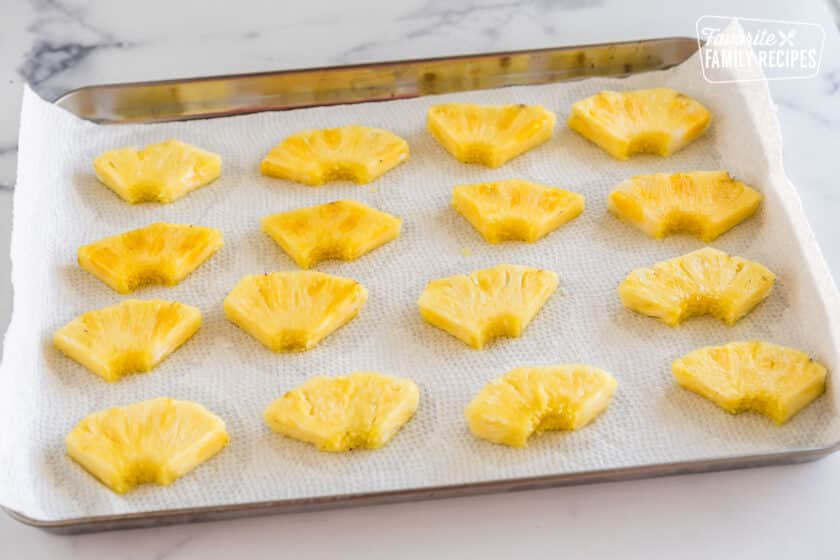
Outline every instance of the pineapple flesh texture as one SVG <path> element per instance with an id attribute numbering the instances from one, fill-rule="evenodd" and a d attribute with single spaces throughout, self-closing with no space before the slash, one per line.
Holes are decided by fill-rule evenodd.
<path id="1" fill-rule="evenodd" d="M 142 149 L 130 148 L 117 149 L 103 153 L 94 160 L 94 167 L 98 179 L 126 201 L 130 203 L 151 202 L 169 203 L 200 187 L 205 186 L 221 175 L 221 156 L 173 139 L 150 145 Z"/>
<path id="2" fill-rule="evenodd" d="M 452 103 L 430 107 L 427 118 L 427 127 L 436 140 L 460 162 L 481 164 L 493 168 L 499 167 L 508 161 L 544 143 L 552 137 L 557 115 L 540 106 L 515 105 L 485 106 L 472 104 Z"/>
<path id="3" fill-rule="evenodd" d="M 680 150 L 706 131 L 711 121 L 711 113 L 697 101 L 668 87 L 624 92 L 604 91 L 573 104 L 568 126 L 619 160 L 625 160 L 634 154 L 647 153 L 668 156 Z"/>
<path id="4" fill-rule="evenodd" d="M 197 308 L 177 302 L 158 300 L 137 300 L 131 299 L 110 307 L 84 313 L 57 331 L 54 336 L 54 345 L 66 355 L 109 382 L 117 381 L 127 374 L 150 371 L 188 340 L 200 328 L 202 320 L 201 313 Z"/>
<path id="5" fill-rule="evenodd" d="M 367 290 L 354 280 L 313 271 L 294 271 L 245 276 L 224 300 L 224 310 L 228 319 L 250 334 L 268 348 L 276 352 L 310 350 L 330 334 L 350 321 L 357 315 L 367 298 Z"/>
<path id="6" fill-rule="evenodd" d="M 492 340 L 502 336 L 519 337 L 530 322 L 557 288 L 558 278 L 555 272 L 522 266 L 505 264 L 492 268 L 476 271 L 468 275 L 460 275 L 431 281 L 418 300 L 419 311 L 424 320 L 456 337 L 473 348 L 481 349 Z"/>
<path id="7" fill-rule="evenodd" d="M 508 240 L 519 240 L 533 243 L 581 214 L 584 209 L 584 197 L 578 193 L 526 181 L 513 179 L 498 182 L 457 186 L 453 191 L 452 205 L 490 244 Z"/>
<path id="8" fill-rule="evenodd" d="M 665 173 L 637 176 L 620 183 L 609 196 L 609 210 L 621 219 L 637 227 L 650 237 L 662 238 L 673 232 L 684 232 L 692 234 L 708 243 L 755 213 L 763 197 L 755 190 L 741 182 L 734 179 L 725 171 L 696 172 L 669 174 Z"/>
<path id="9" fill-rule="evenodd" d="M 545 367 L 527 367 L 515 369 L 485 386 L 468 406 L 465 413 L 471 433 L 478 438 L 514 447 L 524 447 L 532 434 L 550 430 L 577 430 L 588 424 L 608 407 L 617 386 L 617 381 L 605 371 L 582 364 L 565 364 Z"/>
<path id="10" fill-rule="evenodd" d="M 619 286 L 618 291 L 624 306 L 639 313 L 657 318 L 671 326 L 676 326 L 689 317 L 709 314 L 730 325 L 734 324 L 768 296 L 774 284 L 775 275 L 760 263 L 731 255 L 712 248 L 704 248 L 682 256 L 655 264 L 653 268 L 643 268 L 632 271 Z"/>
<path id="11" fill-rule="evenodd" d="M 115 492 L 123 494 L 144 483 L 170 484 L 219 452 L 228 444 L 230 438 L 221 419 L 197 403 L 163 397 L 94 413 L 81 420 L 65 438 L 67 451 L 71 458 Z"/>
<path id="12" fill-rule="evenodd" d="M 409 146 L 405 140 L 386 130 L 355 125 L 338 128 L 307 130 L 289 136 L 271 150 L 261 163 L 261 171 L 263 175 L 284 179 L 311 186 L 319 186 L 331 181 L 351 180 L 358 184 L 365 184 L 373 181 L 409 158 Z"/>
<path id="13" fill-rule="evenodd" d="M 308 269 L 323 260 L 334 259 L 352 261 L 399 237 L 402 222 L 399 218 L 352 200 L 341 200 L 326 204 L 275 214 L 262 219 L 262 228 L 301 268 Z"/>
<path id="14" fill-rule="evenodd" d="M 224 245 L 221 233 L 213 228 L 165 223 L 161 222 L 104 239 L 82 247 L 78 251 L 78 261 L 80 266 L 120 293 L 126 294 L 143 285 L 158 284 L 174 287 Z"/>
<path id="15" fill-rule="evenodd" d="M 681 386 L 710 400 L 733 415 L 747 410 L 763 414 L 781 426 L 824 392 L 827 372 L 825 367 L 813 360 L 802 351 L 761 341 L 732 342 L 722 346 L 701 348 L 686 355 L 673 362 L 672 371 L 675 379 Z"/>
<path id="16" fill-rule="evenodd" d="M 288 437 L 315 445 L 320 451 L 341 452 L 356 448 L 378 449 L 384 446 L 415 413 L 419 399 L 419 392 L 416 384 L 410 379 L 394 377 L 374 372 L 358 372 L 342 377 L 314 377 L 299 387 L 286 393 L 266 408 L 264 415 L 265 421 L 272 430 Z"/>

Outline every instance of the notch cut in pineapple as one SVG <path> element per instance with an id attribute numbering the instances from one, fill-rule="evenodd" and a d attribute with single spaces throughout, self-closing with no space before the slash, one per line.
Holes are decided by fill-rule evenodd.
<path id="1" fill-rule="evenodd" d="M 656 88 L 622 92 L 604 91 L 574 103 L 568 122 L 569 127 L 597 145 L 617 159 L 624 160 L 635 154 L 646 153 L 668 156 L 680 150 L 705 132 L 711 121 L 711 113 L 699 102 L 675 90 L 668 88 Z"/>
<path id="2" fill-rule="evenodd" d="M 291 271 L 245 276 L 224 299 L 224 308 L 227 318 L 251 335 L 272 351 L 305 351 L 314 347 L 330 334 L 350 321 L 357 315 L 367 298 L 367 290 L 355 280 L 313 271 Z"/>
<path id="3" fill-rule="evenodd" d="M 710 400 L 728 412 L 734 414 L 746 411 L 753 411 L 765 415 L 781 426 L 824 392 L 827 372 L 825 367 L 800 350 L 755 340 L 701 348 L 673 361 L 672 368 L 674 378 L 681 386 Z"/>
<path id="4" fill-rule="evenodd" d="M 260 169 L 263 175 L 289 180 L 311 186 L 319 186 L 331 181 L 350 180 L 358 184 L 365 184 L 373 181 L 409 158 L 409 146 L 405 140 L 387 130 L 356 125 L 351 125 L 338 128 L 326 129 L 304 130 L 289 136 L 271 150 L 262 161 Z"/>
<path id="5" fill-rule="evenodd" d="M 288 437 L 313 444 L 321 451 L 339 452 L 357 448 L 377 449 L 385 445 L 413 415 L 418 405 L 419 393 L 417 386 L 411 379 L 394 377 L 374 372 L 363 371 L 340 377 L 315 377 L 298 387 L 286 393 L 267 407 L 264 414 L 265 421 L 272 430 Z"/>
<path id="6" fill-rule="evenodd" d="M 502 336 L 519 337 L 558 286 L 558 278 L 555 272 L 523 266 L 507 264 L 480 270 L 467 275 L 460 275 L 430 281 L 418 301 L 419 311 L 424 320 L 456 337 L 473 348 L 480 349 L 494 339 Z"/>
<path id="7" fill-rule="evenodd" d="M 710 314 L 730 325 L 734 324 L 768 296 L 775 282 L 775 275 L 760 263 L 735 256 L 731 256 L 719 250 L 707 247 L 670 260 L 657 263 L 651 268 L 643 268 L 632 271 L 618 287 L 618 292 L 623 304 L 636 312 L 656 318 L 671 326 L 676 326 L 689 317 Z"/>
<path id="8" fill-rule="evenodd" d="M 399 218 L 352 200 L 341 200 L 329 203 L 271 215 L 262 219 L 262 228 L 301 268 L 308 269 L 323 260 L 334 259 L 352 261 L 399 237 L 402 222 Z"/>
<path id="9" fill-rule="evenodd" d="M 755 213 L 759 206 L 762 198 L 761 194 L 747 185 L 734 179 L 726 171 L 695 171 L 684 173 L 665 173 L 636 176 L 621 183 L 610 193 L 608 201 L 610 211 L 621 219 L 637 227 L 650 237 L 662 238 L 673 232 L 684 232 L 692 234 L 706 242 L 712 241 Z"/>
<path id="10" fill-rule="evenodd" d="M 221 156 L 177 140 L 171 139 L 156 144 L 152 144 L 140 149 L 132 147 L 117 149 L 103 153 L 94 160 L 94 167 L 97 178 L 104 184 L 129 203 L 148 202 L 169 203 L 200 187 L 205 186 L 221 175 Z"/>
<path id="11" fill-rule="evenodd" d="M 427 117 L 427 128 L 437 141 L 460 162 L 481 164 L 493 168 L 499 167 L 508 161 L 546 142 L 552 137 L 556 120 L 555 114 L 538 105 L 482 105 L 459 103 L 451 103 L 430 107 Z"/>
<path id="12" fill-rule="evenodd" d="M 148 226 L 105 238 L 80 248 L 77 253 L 79 265 L 118 292 L 125 294 L 133 291 L 140 286 L 150 284 L 176 285 L 180 282 L 224 245 L 221 232 L 213 228 L 160 222 Z"/>
<path id="13" fill-rule="evenodd" d="M 197 403 L 166 398 L 157 398 L 121 407 L 116 407 L 94 413 L 81 420 L 66 437 L 66 449 L 71 458 L 116 493 L 123 494 L 144 483 L 168 485 L 206 461 L 224 448 L 230 440 L 224 421 Z"/>
<path id="14" fill-rule="evenodd" d="M 581 364 L 565 364 L 554 366 L 517 368 L 486 385 L 466 408 L 465 414 L 472 434 L 478 438 L 515 447 L 524 447 L 532 434 L 550 430 L 577 430 L 588 424 L 608 407 L 617 386 L 616 379 L 603 370 Z"/>
<path id="15" fill-rule="evenodd" d="M 150 371 L 188 340 L 200 328 L 202 320 L 201 313 L 197 308 L 177 302 L 158 300 L 144 300 L 128 299 L 116 305 L 84 313 L 54 333 L 54 345 L 66 355 L 109 382 L 117 381 L 127 374 Z"/>
<path id="16" fill-rule="evenodd" d="M 508 240 L 519 240 L 533 243 L 578 216 L 584 209 L 585 202 L 583 195 L 562 189 L 516 179 L 496 182 L 456 186 L 453 192 L 452 205 L 490 244 Z"/>

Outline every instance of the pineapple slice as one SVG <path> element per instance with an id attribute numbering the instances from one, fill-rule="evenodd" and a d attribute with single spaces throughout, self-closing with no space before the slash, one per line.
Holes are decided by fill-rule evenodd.
<path id="1" fill-rule="evenodd" d="M 549 140 L 553 135 L 556 115 L 540 106 L 513 105 L 497 106 L 486 106 L 471 104 L 452 103 L 430 107 L 427 118 L 427 128 L 438 142 L 457 159 L 464 163 L 475 163 L 495 168 Z"/>
<path id="2" fill-rule="evenodd" d="M 687 96 L 667 87 L 624 92 L 604 91 L 573 104 L 568 126 L 619 160 L 625 160 L 637 153 L 649 153 L 668 156 L 680 150 L 706 131 L 711 121 L 711 114 L 702 104 Z"/>
<path id="3" fill-rule="evenodd" d="M 689 317 L 710 314 L 730 325 L 734 324 L 768 296 L 774 284 L 775 275 L 760 263 L 727 254 L 712 248 L 704 248 L 673 259 L 655 264 L 653 268 L 645 268 L 632 271 L 619 286 L 618 293 L 625 306 L 639 313 L 657 318 L 671 326 L 676 326 Z"/>
<path id="4" fill-rule="evenodd" d="M 764 414 L 781 426 L 825 391 L 826 368 L 813 360 L 802 351 L 761 341 L 736 342 L 721 346 L 700 348 L 674 361 L 672 367 L 674 377 L 680 385 L 710 400 L 733 415 L 747 410 Z"/>
<path id="5" fill-rule="evenodd" d="M 650 237 L 661 238 L 673 232 L 687 232 L 695 235 L 708 243 L 755 213 L 762 199 L 761 194 L 743 183 L 734 179 L 725 171 L 694 172 L 669 174 L 665 173 L 637 176 L 620 183 L 609 196 L 609 209 L 621 219 L 639 228 Z"/>
<path id="6" fill-rule="evenodd" d="M 262 229 L 301 267 L 307 269 L 324 260 L 336 258 L 346 261 L 352 261 L 393 240 L 400 235 L 401 219 L 352 200 L 341 200 L 334 202 L 272 215 L 262 219 Z"/>
<path id="7" fill-rule="evenodd" d="M 117 149 L 103 153 L 94 160 L 94 168 L 98 179 L 129 203 L 146 202 L 156 202 L 169 203 L 200 187 L 205 186 L 220 176 L 221 170 L 221 156 L 176 140 L 171 139 L 160 143 L 149 145 L 142 149 L 130 148 Z"/>
<path id="8" fill-rule="evenodd" d="M 618 382 L 605 371 L 582 364 L 565 364 L 555 366 L 517 368 L 485 386 L 466 408 L 465 414 L 471 431 L 476 437 L 496 443 L 523 448 L 532 434 L 548 430 L 576 430 L 586 425 L 608 407 Z"/>
<path id="9" fill-rule="evenodd" d="M 313 444 L 321 451 L 339 452 L 357 448 L 377 449 L 385 445 L 393 436 L 415 413 L 419 399 L 418 387 L 411 379 L 394 377 L 374 372 L 358 372 L 342 377 L 314 377 L 301 386 L 286 393 L 266 408 L 264 415 L 265 421 L 272 430 L 288 437 Z"/>
<path id="10" fill-rule="evenodd" d="M 519 337 L 530 322 L 557 288 L 559 280 L 555 272 L 508 264 L 476 271 L 468 275 L 461 275 L 430 281 L 418 301 L 420 313 L 427 322 L 451 334 L 474 348 L 481 349 L 490 341 L 501 336 Z"/>
<path id="11" fill-rule="evenodd" d="M 161 300 L 137 300 L 131 299 L 110 307 L 84 313 L 57 331 L 53 340 L 56 347 L 66 355 L 108 381 L 113 382 L 130 373 L 150 371 L 184 343 L 199 329 L 202 320 L 201 313 L 197 308 L 180 303 Z"/>
<path id="12" fill-rule="evenodd" d="M 409 146 L 405 140 L 386 130 L 355 125 L 338 128 L 307 130 L 289 136 L 271 150 L 261 162 L 262 174 L 317 187 L 330 181 L 351 180 L 359 184 L 370 183 L 409 158 Z"/>
<path id="13" fill-rule="evenodd" d="M 141 285 L 152 284 L 176 285 L 205 261 L 223 245 L 222 234 L 214 228 L 160 222 L 103 239 L 78 249 L 78 261 L 80 266 L 120 293 L 130 293 Z"/>
<path id="14" fill-rule="evenodd" d="M 489 243 L 498 243 L 505 240 L 520 240 L 533 243 L 559 227 L 577 217 L 584 209 L 584 197 L 574 192 L 520 180 L 514 179 L 497 182 L 458 186 L 454 189 L 452 203 L 454 208 L 468 220 Z"/>
<path id="15" fill-rule="evenodd" d="M 367 299 L 367 290 L 354 280 L 313 271 L 295 271 L 246 276 L 237 284 L 224 300 L 224 310 L 228 319 L 250 334 L 272 351 L 306 351 L 316 346 L 320 341 L 355 317 Z"/>
<path id="16" fill-rule="evenodd" d="M 121 494 L 128 492 L 140 484 L 152 482 L 162 485 L 170 484 L 219 452 L 228 444 L 230 438 L 221 419 L 197 403 L 166 398 L 158 398 L 120 407 L 116 407 L 94 413 L 81 420 L 66 437 L 66 447 L 71 458 L 115 492 Z"/>

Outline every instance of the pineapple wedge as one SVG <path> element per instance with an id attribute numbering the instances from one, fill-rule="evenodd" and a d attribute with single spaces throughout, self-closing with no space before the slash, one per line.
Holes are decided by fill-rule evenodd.
<path id="1" fill-rule="evenodd" d="M 286 393 L 266 408 L 264 415 L 265 421 L 272 430 L 288 437 L 313 444 L 321 451 L 339 452 L 357 448 L 377 449 L 385 445 L 393 436 L 415 413 L 419 399 L 419 389 L 411 379 L 394 377 L 374 372 L 358 372 L 342 377 L 314 377 L 301 386 Z"/>
<path id="2" fill-rule="evenodd" d="M 109 382 L 117 381 L 127 374 L 150 371 L 189 339 L 200 327 L 202 320 L 201 313 L 197 308 L 180 303 L 161 300 L 137 300 L 131 299 L 110 307 L 84 313 L 57 331 L 53 337 L 54 345 L 66 355 Z"/>
<path id="3" fill-rule="evenodd" d="M 721 346 L 700 348 L 674 361 L 672 367 L 674 377 L 681 386 L 710 400 L 728 412 L 734 414 L 745 411 L 754 411 L 765 415 L 781 426 L 824 392 L 827 372 L 824 366 L 814 361 L 802 351 L 761 341 L 736 342 Z"/>
<path id="4" fill-rule="evenodd" d="M 117 149 L 103 153 L 94 160 L 94 168 L 98 179 L 126 201 L 130 203 L 147 202 L 169 203 L 200 187 L 205 186 L 220 176 L 221 170 L 221 156 L 173 139 L 150 145 L 142 149 L 130 148 Z"/>
<path id="5" fill-rule="evenodd" d="M 486 106 L 471 104 L 451 103 L 430 107 L 427 118 L 427 128 L 437 141 L 458 160 L 464 163 L 475 163 L 495 168 L 547 141 L 552 137 L 557 115 L 540 106 L 513 105 L 497 106 Z"/>
<path id="6" fill-rule="evenodd" d="M 367 290 L 354 280 L 313 271 L 295 271 L 246 276 L 237 284 L 224 300 L 225 315 L 230 320 L 273 351 L 306 351 L 316 346 L 320 341 L 355 317 L 367 299 Z"/>
<path id="7" fill-rule="evenodd" d="M 370 183 L 409 158 L 409 146 L 405 140 L 386 130 L 355 125 L 338 128 L 307 130 L 289 136 L 271 150 L 261 162 L 261 171 L 264 175 L 288 180 L 311 186 L 318 186 L 330 181 L 351 180 L 359 184 Z"/>
<path id="8" fill-rule="evenodd" d="M 624 92 L 604 91 L 573 104 L 568 126 L 619 160 L 625 160 L 637 153 L 649 153 L 668 156 L 680 150 L 705 132 L 711 121 L 711 113 L 700 103 L 683 94 L 668 88 L 658 88 Z"/>
<path id="9" fill-rule="evenodd" d="M 558 278 L 555 272 L 522 266 L 505 264 L 492 268 L 475 271 L 469 275 L 461 275 L 430 281 L 418 301 L 419 311 L 424 320 L 458 338 L 473 348 L 480 349 L 499 336 L 519 337 L 530 322 L 557 288 Z"/>
<path id="10" fill-rule="evenodd" d="M 221 233 L 213 228 L 160 222 L 104 239 L 82 247 L 78 251 L 79 265 L 118 292 L 125 294 L 133 291 L 141 285 L 151 284 L 176 285 L 224 245 Z"/>
<path id="11" fill-rule="evenodd" d="M 617 381 L 605 371 L 581 364 L 565 364 L 545 367 L 527 367 L 515 369 L 485 386 L 467 407 L 465 413 L 471 432 L 478 438 L 515 447 L 524 447 L 532 434 L 548 430 L 576 430 L 586 425 L 607 408 L 617 386 Z"/>
<path id="12" fill-rule="evenodd" d="M 151 482 L 167 486 L 223 449 L 230 440 L 224 421 L 197 403 L 166 398 L 158 398 L 120 407 L 112 408 L 91 414 L 80 421 L 66 437 L 67 451 L 71 458 L 115 492 L 121 494 L 128 492 L 140 484 Z"/>
<path id="13" fill-rule="evenodd" d="M 620 183 L 609 196 L 609 208 L 616 216 L 637 227 L 649 236 L 655 238 L 662 238 L 673 232 L 685 232 L 693 234 L 708 243 L 755 213 L 762 199 L 761 194 L 743 183 L 734 179 L 725 171 L 694 172 L 669 174 L 665 173 L 637 176 Z"/>
<path id="14" fill-rule="evenodd" d="M 710 314 L 730 325 L 734 324 L 768 296 L 774 284 L 775 275 L 760 263 L 729 255 L 714 248 L 704 248 L 673 259 L 655 264 L 653 268 L 645 268 L 632 271 L 619 286 L 618 293 L 625 306 L 639 313 L 657 318 L 671 326 L 676 326 L 689 317 Z"/>
<path id="15" fill-rule="evenodd" d="M 520 240 L 532 243 L 580 215 L 584 208 L 584 197 L 578 193 L 516 179 L 497 182 L 457 186 L 453 191 L 452 206 L 471 223 L 488 242 L 497 243 L 507 240 Z"/>
<path id="16" fill-rule="evenodd" d="M 334 202 L 272 215 L 262 219 L 262 228 L 301 268 L 308 269 L 323 260 L 334 259 L 353 261 L 399 236 L 402 222 L 399 218 L 352 200 L 341 200 Z"/>

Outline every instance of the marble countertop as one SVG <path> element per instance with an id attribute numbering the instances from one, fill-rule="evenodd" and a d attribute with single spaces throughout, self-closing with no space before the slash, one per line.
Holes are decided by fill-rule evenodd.
<path id="1" fill-rule="evenodd" d="M 0 246 L 8 247 L 15 168 L 17 126 L 22 84 L 27 82 L 48 99 L 82 85 L 259 71 L 680 35 L 693 36 L 697 17 L 709 14 L 817 22 L 826 27 L 825 53 L 818 77 L 771 83 L 785 141 L 784 162 L 834 275 L 840 277 L 840 184 L 840 42 L 832 16 L 838 0 L 663 2 L 656 0 L 507 0 L 460 2 L 437 0 L 331 2 L 327 1 L 242 0 L 236 2 L 149 0 L 134 3 L 99 0 L 0 0 L 0 230 Z M 96 535 L 57 537 L 19 524 L 0 514 L 0 558 L 53 558 L 164 559 L 301 556 L 309 558 L 357 557 L 485 557 L 690 558 L 830 557 L 840 545 L 840 454 L 814 463 L 795 466 L 356 509 Z M 0 326 L 5 328 L 11 308 L 8 257 L 0 255 Z"/>

